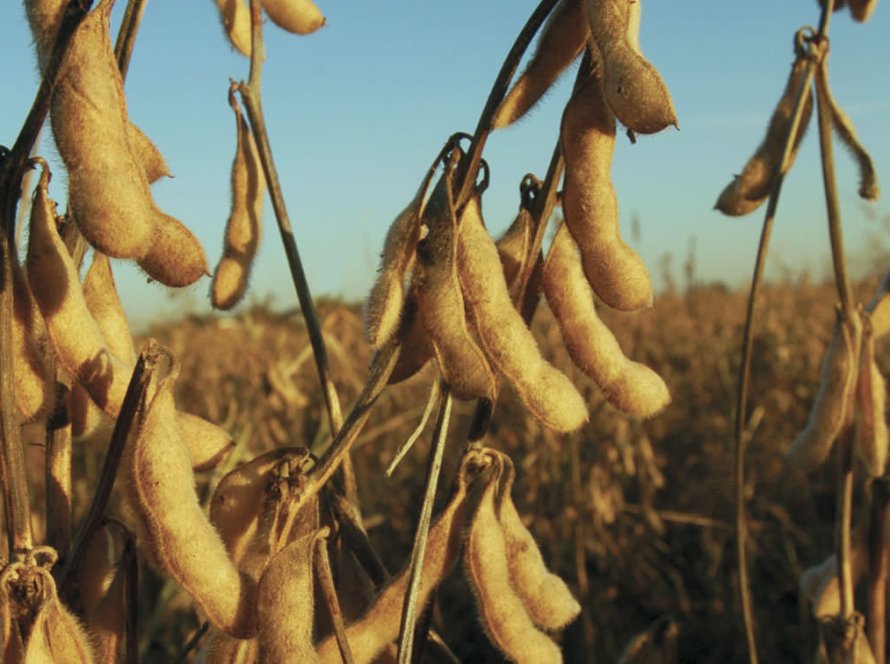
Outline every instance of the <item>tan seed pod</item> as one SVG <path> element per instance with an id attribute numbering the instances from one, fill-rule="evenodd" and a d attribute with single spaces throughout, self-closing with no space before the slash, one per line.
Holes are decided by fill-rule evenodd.
<path id="1" fill-rule="evenodd" d="M 86 389 L 76 383 L 72 383 L 69 395 L 69 405 L 68 410 L 71 423 L 72 435 L 75 439 L 89 438 L 103 426 L 108 425 L 111 421 L 93 401 Z"/>
<path id="2" fill-rule="evenodd" d="M 53 406 L 54 392 L 52 388 L 54 382 L 42 348 L 45 331 L 42 317 L 34 299 L 26 277 L 18 262 L 14 260 L 12 269 L 14 308 L 12 326 L 12 348 L 15 394 L 15 400 L 22 422 L 30 422 L 41 418 L 46 415 Z"/>
<path id="3" fill-rule="evenodd" d="M 215 308 L 228 310 L 241 300 L 246 290 L 250 270 L 257 252 L 261 238 L 263 205 L 265 200 L 266 185 L 258 150 L 252 133 L 235 99 L 234 94 L 230 91 L 229 102 L 235 114 L 236 126 L 236 150 L 231 170 L 231 208 L 224 239 L 223 255 L 214 275 L 211 291 L 211 301 Z"/>
<path id="4" fill-rule="evenodd" d="M 863 328 L 860 352 L 860 361 L 856 386 L 856 405 L 860 418 L 860 426 L 858 438 L 858 453 L 871 477 L 883 476 L 888 454 L 888 432 L 886 414 L 886 385 L 885 380 L 875 360 L 874 337 L 870 325 L 867 321 Z"/>
<path id="5" fill-rule="evenodd" d="M 101 333 L 87 306 L 76 268 L 57 231 L 53 203 L 48 196 L 49 171 L 44 169 L 35 191 L 30 224 L 30 233 L 26 265 L 29 284 L 34 284 L 32 292 L 46 324 L 49 337 L 59 361 L 74 379 L 87 390 L 95 403 L 112 416 L 116 416 L 124 397 L 131 373 L 124 364 L 114 358 L 108 351 Z"/>
<path id="6" fill-rule="evenodd" d="M 592 75 L 575 93 L 567 105 L 562 119 L 561 142 L 566 164 L 563 195 L 563 208 L 566 222 L 580 250 L 586 277 L 598 296 L 610 307 L 624 311 L 632 311 L 651 307 L 653 299 L 652 288 L 647 269 L 640 256 L 624 242 L 620 234 L 617 197 L 610 175 L 616 128 L 614 117 L 605 104 L 599 79 Z"/>
<path id="7" fill-rule="evenodd" d="M 155 224 L 150 247 L 147 253 L 137 261 L 140 267 L 153 279 L 169 287 L 183 287 L 191 285 L 204 275 L 210 275 L 203 248 L 198 240 L 188 228 L 172 216 L 159 212 L 155 216 Z"/>
<path id="8" fill-rule="evenodd" d="M 163 155 L 157 147 L 139 127 L 130 121 L 127 126 L 129 139 L 135 153 L 149 183 L 153 183 L 162 177 L 172 177 Z"/>
<path id="9" fill-rule="evenodd" d="M 522 75 L 518 78 L 500 106 L 493 120 L 493 128 L 506 127 L 525 115 L 546 93 L 564 70 L 574 61 L 584 48 L 589 35 L 589 27 L 585 18 L 583 0 L 560 0 L 550 15 L 542 30 L 534 53 Z"/>
<path id="10" fill-rule="evenodd" d="M 188 413 L 178 412 L 177 419 L 182 431 L 183 441 L 187 450 L 193 471 L 198 472 L 213 469 L 228 456 L 235 444 L 231 437 L 225 430 L 203 418 Z"/>
<path id="11" fill-rule="evenodd" d="M 243 55 L 250 56 L 252 47 L 250 10 L 245 0 L 216 0 L 216 4 L 219 11 L 223 28 L 231 45 Z"/>
<path id="12" fill-rule="evenodd" d="M 109 19 L 113 1 L 103 0 L 84 19 L 74 33 L 52 97 L 51 118 L 56 145 L 68 171 L 68 203 L 80 230 L 90 244 L 111 256 L 123 258 L 140 258 L 150 249 L 157 212 L 144 171 L 131 144 L 122 80 L 114 57 L 109 34 Z"/>
<path id="13" fill-rule="evenodd" d="M 505 543 L 510 581 L 534 623 L 545 630 L 556 631 L 563 629 L 577 617 L 582 609 L 563 580 L 548 570 L 535 540 L 524 524 L 513 502 L 511 494 L 515 475 L 513 462 L 506 454 L 497 453 L 503 466 L 504 477 L 501 485 L 497 512 Z"/>
<path id="14" fill-rule="evenodd" d="M 852 336 L 849 329 L 840 319 L 836 322 L 834 334 L 822 364 L 819 390 L 814 401 L 805 429 L 794 438 L 787 454 L 789 462 L 803 470 L 811 470 L 824 462 L 849 416 L 848 403 L 853 390 L 856 371 L 854 363 L 854 350 L 858 341 L 859 331 L 859 325 Z"/>
<path id="15" fill-rule="evenodd" d="M 676 115 L 669 91 L 658 71 L 642 54 L 639 48 L 638 35 L 642 0 L 630 2 L 626 0 L 585 0 L 586 14 L 590 29 L 590 41 L 595 58 L 603 69 L 603 85 L 606 103 L 621 123 L 634 132 L 648 134 L 660 131 L 669 125 L 677 125 Z"/>
<path id="16" fill-rule="evenodd" d="M 84 557 L 84 561 L 79 570 L 79 580 L 80 595 L 84 609 L 84 619 L 87 627 L 95 658 L 100 662 L 115 662 L 119 646 L 123 641 L 127 613 L 124 594 L 126 573 L 120 564 L 120 548 L 111 533 L 109 526 L 104 526 L 96 531 L 88 544 Z"/>
<path id="17" fill-rule="evenodd" d="M 533 239 L 533 219 L 528 209 L 523 205 L 509 228 L 496 243 L 497 252 L 503 269 L 504 278 L 512 301 L 516 302 L 518 296 L 519 278 L 523 271 L 529 256 L 530 249 Z"/>
<path id="18" fill-rule="evenodd" d="M 281 28 L 291 33 L 303 35 L 311 34 L 325 25 L 325 17 L 312 0 L 261 0 L 263 8 L 273 22 Z"/>
<path id="19" fill-rule="evenodd" d="M 207 664 L 254 664 L 258 661 L 259 645 L 258 638 L 254 637 L 250 639 L 239 639 L 228 635 L 224 632 L 217 630 L 211 630 L 208 639 L 204 659 L 197 659 Z"/>
<path id="20" fill-rule="evenodd" d="M 472 479 L 469 473 L 471 453 L 464 460 L 458 479 L 458 486 L 446 506 L 432 525 L 429 532 L 417 601 L 419 612 L 425 606 L 431 594 L 448 573 L 457 560 L 463 541 L 463 533 L 468 513 L 468 484 Z M 398 637 L 405 593 L 409 581 L 410 565 L 406 565 L 399 574 L 386 585 L 363 617 L 347 627 L 346 634 L 355 664 L 370 664 L 393 641 Z M 316 649 L 319 661 L 328 664 L 339 664 L 341 657 L 335 637 L 331 635 L 320 642 Z"/>
<path id="21" fill-rule="evenodd" d="M 99 329 L 107 347 L 113 356 L 127 364 L 135 364 L 136 353 L 129 327 L 116 287 L 109 258 L 98 251 L 94 251 L 92 262 L 83 282 L 83 294 L 88 309 Z"/>
<path id="22" fill-rule="evenodd" d="M 458 262 L 460 282 L 464 298 L 472 322 L 487 356 L 494 366 L 510 381 L 525 406 L 548 427 L 560 432 L 569 432 L 580 428 L 589 418 L 584 400 L 567 377 L 543 358 L 532 334 L 511 301 L 496 247 L 483 224 L 480 197 L 477 193 L 467 203 L 461 218 L 458 242 Z"/>
<path id="23" fill-rule="evenodd" d="M 832 555 L 820 564 L 809 568 L 802 573 L 799 580 L 799 585 L 802 596 L 811 603 L 813 616 L 820 618 L 838 615 L 841 609 L 840 585 L 836 555 Z M 869 555 L 865 531 L 861 528 L 854 531 L 851 540 L 851 563 L 852 581 L 854 588 L 869 570 Z"/>
<path id="24" fill-rule="evenodd" d="M 388 384 L 396 384 L 413 376 L 423 368 L 434 356 L 434 351 L 418 309 L 416 293 L 416 285 L 409 290 L 409 295 L 404 305 L 403 316 L 406 326 L 406 330 L 400 346 L 398 359 L 393 371 L 388 380 Z"/>
<path id="25" fill-rule="evenodd" d="M 24 4 L 27 18 L 34 38 L 40 73 L 45 70 L 66 8 L 68 4 L 68 0 L 25 0 Z"/>
<path id="26" fill-rule="evenodd" d="M 453 171 L 449 166 L 432 193 L 424 211 L 423 219 L 430 231 L 418 245 L 415 272 L 416 297 L 421 318 L 435 352 L 441 373 L 457 398 L 493 398 L 496 391 L 495 378 L 483 352 L 472 337 L 467 323 L 458 270 L 458 225 L 452 200 L 452 185 Z"/>
<path id="27" fill-rule="evenodd" d="M 39 578 L 37 582 L 42 588 L 42 596 L 40 605 L 36 612 L 25 649 L 23 664 L 92 664 L 93 658 L 88 637 L 78 621 L 59 600 L 54 582 L 48 570 L 39 567 L 36 571 Z"/>
<path id="28" fill-rule="evenodd" d="M 291 662 L 319 662 L 312 644 L 313 633 L 315 596 L 314 585 L 314 555 L 320 539 L 325 541 L 330 531 L 326 526 L 316 533 L 305 536 L 288 545 L 270 560 L 258 583 L 257 620 L 259 627 L 259 651 L 261 661 L 271 664 Z"/>
<path id="29" fill-rule="evenodd" d="M 218 533 L 212 526 L 199 503 L 188 453 L 182 442 L 182 434 L 173 399 L 173 387 L 179 368 L 175 364 L 154 390 L 150 389 L 137 414 L 138 429 L 134 440 L 129 441 L 122 464 L 144 541 L 157 564 L 189 593 L 214 625 L 232 636 L 247 638 L 256 634 L 256 590 L 254 582 L 235 568 Z"/>
<path id="30" fill-rule="evenodd" d="M 771 117 L 765 137 L 743 169 L 721 193 L 714 208 L 727 215 L 740 216 L 753 212 L 768 198 L 776 172 L 781 167 L 784 145 L 791 126 L 794 101 L 805 78 L 807 64 L 805 59 L 799 58 L 793 64 L 783 93 Z M 813 110 L 813 92 L 807 91 L 803 111 L 788 162 L 782 172 L 787 173 L 793 165 L 798 149 L 807 129 Z"/>
<path id="31" fill-rule="evenodd" d="M 851 14 L 856 21 L 861 22 L 866 22 L 870 17 L 877 5 L 877 0 L 849 0 L 849 6 Z"/>
<path id="32" fill-rule="evenodd" d="M 553 240 L 543 269 L 542 284 L 546 299 L 558 323 L 563 340 L 573 362 L 596 382 L 610 403 L 624 412 L 640 417 L 650 417 L 670 404 L 670 393 L 662 378 L 650 368 L 625 357 L 615 337 L 597 316 L 592 292 L 584 277 L 580 262 L 567 227 L 562 224 Z"/>
<path id="33" fill-rule="evenodd" d="M 491 642 L 510 661 L 524 663 L 562 662 L 562 656 L 558 646 L 550 637 L 535 627 L 521 598 L 512 584 L 509 572 L 506 540 L 495 509 L 495 496 L 498 484 L 497 472 L 494 477 L 485 487 L 478 507 L 470 525 L 466 543 L 465 562 L 466 572 L 475 596 L 482 624 Z"/>

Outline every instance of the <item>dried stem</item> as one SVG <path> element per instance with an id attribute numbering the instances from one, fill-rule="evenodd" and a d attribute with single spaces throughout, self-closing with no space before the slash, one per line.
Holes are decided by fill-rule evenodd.
<path id="1" fill-rule="evenodd" d="M 417 607 L 417 596 L 419 591 L 434 500 L 436 494 L 448 432 L 452 403 L 452 398 L 449 386 L 442 384 L 441 395 L 426 474 L 425 492 L 414 540 L 410 562 L 409 581 L 403 604 L 398 647 L 398 664 L 411 664 Z"/>
<path id="2" fill-rule="evenodd" d="M 67 558 L 71 536 L 71 511 L 72 507 L 71 476 L 71 426 L 65 402 L 68 388 L 57 382 L 56 397 L 54 411 L 46 423 L 45 484 L 46 543 L 54 548 L 62 560 Z"/>
<path id="3" fill-rule="evenodd" d="M 116 40 L 114 52 L 122 79 L 126 78 L 137 34 L 146 6 L 147 0 L 129 0 Z"/>
<path id="4" fill-rule="evenodd" d="M 330 563 L 327 552 L 327 538 L 319 538 L 314 545 L 314 556 L 316 580 L 328 609 L 336 640 L 343 664 L 353 664 L 353 658 L 346 635 L 344 620 L 337 595 Z"/>
<path id="5" fill-rule="evenodd" d="M 888 525 L 890 525 L 890 478 L 885 476 L 876 479 L 872 484 L 872 501 L 870 518 L 869 539 L 870 564 L 869 571 L 868 613 L 866 625 L 869 642 L 876 664 L 886 664 L 886 606 L 889 556 L 888 551 Z"/>
<path id="6" fill-rule="evenodd" d="M 735 523 L 739 592 L 749 663 L 754 664 L 758 662 L 753 609 L 748 572 L 747 547 L 747 527 L 745 485 L 745 458 L 748 439 L 746 423 L 747 419 L 747 398 L 750 379 L 750 366 L 757 299 L 762 281 L 768 248 L 786 168 L 802 118 L 805 100 L 810 91 L 816 64 L 813 54 L 807 55 L 800 53 L 797 57 L 808 57 L 808 66 L 794 101 L 792 118 L 784 145 L 780 168 L 776 170 L 771 189 L 759 242 L 748 300 L 742 346 L 741 366 L 739 372 L 734 430 L 734 450 L 735 498 L 736 516 Z"/>

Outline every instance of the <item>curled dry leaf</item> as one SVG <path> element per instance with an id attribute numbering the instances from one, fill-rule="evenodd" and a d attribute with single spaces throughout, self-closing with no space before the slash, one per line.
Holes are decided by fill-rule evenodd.
<path id="1" fill-rule="evenodd" d="M 620 410 L 639 417 L 650 417 L 670 404 L 670 393 L 662 378 L 649 367 L 628 359 L 623 353 L 615 337 L 597 315 L 592 292 L 584 277 L 579 258 L 566 225 L 561 225 L 553 240 L 543 269 L 542 283 L 546 299 L 558 323 L 563 340 L 573 362 L 596 382 L 609 402 Z"/>
<path id="2" fill-rule="evenodd" d="M 563 195 L 563 207 L 566 223 L 580 250 L 585 274 L 596 293 L 608 306 L 624 311 L 632 311 L 651 307 L 653 299 L 652 288 L 647 269 L 640 256 L 624 242 L 620 234 L 617 196 L 611 180 L 610 169 L 614 150 L 616 126 L 614 117 L 605 104 L 599 79 L 594 74 L 574 94 L 565 109 L 562 120 L 561 143 L 566 165 Z"/>

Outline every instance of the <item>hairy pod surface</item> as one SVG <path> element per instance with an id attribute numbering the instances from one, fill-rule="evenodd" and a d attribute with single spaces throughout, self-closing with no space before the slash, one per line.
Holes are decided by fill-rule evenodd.
<path id="1" fill-rule="evenodd" d="M 875 359 L 874 338 L 870 323 L 866 321 L 862 334 L 858 373 L 856 385 L 856 404 L 859 414 L 858 452 L 870 476 L 879 477 L 883 475 L 887 464 L 888 448 L 888 430 L 886 416 L 886 382 Z"/>
<path id="2" fill-rule="evenodd" d="M 564 223 L 558 230 L 553 240 L 543 269 L 542 283 L 546 299 L 556 319 L 567 350 L 574 363 L 597 383 L 607 400 L 618 409 L 639 417 L 650 417 L 670 404 L 670 393 L 662 378 L 649 367 L 626 358 L 613 334 L 597 316 L 593 294 L 585 279 L 576 250 L 568 229 Z"/>
<path id="3" fill-rule="evenodd" d="M 765 137 L 743 169 L 724 189 L 719 196 L 715 208 L 724 214 L 731 216 L 742 216 L 754 211 L 768 198 L 775 176 L 781 167 L 784 145 L 791 127 L 795 99 L 805 78 L 807 63 L 805 59 L 799 58 L 793 64 L 783 93 L 771 117 Z M 787 173 L 794 163 L 797 152 L 808 127 L 813 111 L 813 91 L 806 91 L 803 111 L 788 162 L 782 172 Z"/>
<path id="4" fill-rule="evenodd" d="M 238 639 L 218 630 L 211 630 L 207 643 L 204 660 L 205 664 L 254 664 L 258 663 L 259 642 L 257 637 L 246 639 Z"/>
<path id="5" fill-rule="evenodd" d="M 68 0 L 24 0 L 24 6 L 31 31 L 34 39 L 39 69 L 42 73 L 48 63 L 64 13 L 68 4 Z"/>
<path id="6" fill-rule="evenodd" d="M 503 533 L 510 581 L 533 622 L 540 627 L 549 631 L 561 630 L 574 620 L 581 611 L 581 607 L 563 580 L 547 568 L 542 555 L 532 535 L 523 523 L 511 496 L 515 473 L 512 461 L 506 454 L 498 453 L 504 468 L 504 478 L 500 491 L 497 515 Z"/>
<path id="7" fill-rule="evenodd" d="M 669 125 L 677 125 L 676 114 L 669 91 L 657 69 L 643 56 L 638 44 L 638 35 L 642 0 L 585 0 L 585 7 L 595 59 L 600 63 L 603 69 L 603 86 L 606 103 L 621 123 L 634 132 L 645 134 L 657 133 Z"/>
<path id="8" fill-rule="evenodd" d="M 561 650 L 552 639 L 534 625 L 520 596 L 512 584 L 508 566 L 506 539 L 496 512 L 495 499 L 499 478 L 496 473 L 484 488 L 480 502 L 469 528 L 466 545 L 465 564 L 467 575 L 474 593 L 482 624 L 491 642 L 509 661 L 530 664 L 562 662 Z"/>
<path id="9" fill-rule="evenodd" d="M 86 633 L 75 617 L 59 600 L 54 582 L 48 570 L 38 568 L 37 573 L 42 595 L 25 648 L 23 664 L 92 664 L 94 660 Z"/>
<path id="10" fill-rule="evenodd" d="M 250 56 L 252 48 L 250 8 L 245 0 L 215 0 L 218 8 L 223 29 L 231 45 L 243 55 Z"/>
<path id="11" fill-rule="evenodd" d="M 416 292 L 416 284 L 409 290 L 409 295 L 404 305 L 403 315 L 404 327 L 397 361 L 393 371 L 388 380 L 388 384 L 396 384 L 413 376 L 423 368 L 434 356 L 434 351 L 419 311 Z"/>
<path id="12" fill-rule="evenodd" d="M 144 171 L 131 144 L 122 80 L 114 57 L 109 34 L 109 18 L 113 2 L 103 0 L 83 20 L 73 36 L 52 97 L 51 118 L 56 145 L 68 172 L 69 206 L 81 232 L 90 244 L 108 255 L 121 258 L 138 258 L 144 256 L 151 246 L 156 210 Z"/>
<path id="13" fill-rule="evenodd" d="M 29 422 L 42 418 L 53 407 L 54 391 L 52 387 L 54 383 L 44 352 L 46 330 L 42 317 L 34 299 L 24 271 L 16 260 L 12 267 L 14 304 L 12 326 L 12 353 L 15 391 L 15 400 L 22 422 Z"/>
<path id="14" fill-rule="evenodd" d="M 487 357 L 511 383 L 525 406 L 548 427 L 561 432 L 569 432 L 580 428 L 589 418 L 584 400 L 567 377 L 543 358 L 535 340 L 510 298 L 496 246 L 483 225 L 480 196 L 476 194 L 467 202 L 461 219 L 458 243 L 458 258 L 459 276 L 464 298 L 470 317 Z"/>
<path id="15" fill-rule="evenodd" d="M 127 130 L 131 145 L 144 172 L 147 180 L 151 184 L 163 177 L 172 177 L 163 155 L 157 147 L 139 127 L 132 122 L 128 122 Z"/>
<path id="16" fill-rule="evenodd" d="M 497 252 L 501 263 L 504 277 L 512 301 L 516 304 L 519 293 L 520 278 L 526 265 L 533 240 L 533 221 L 530 211 L 522 204 L 518 214 L 507 230 L 496 243 Z"/>
<path id="17" fill-rule="evenodd" d="M 134 440 L 130 440 L 122 463 L 145 540 L 143 544 L 149 548 L 158 565 L 189 593 L 214 625 L 232 636 L 247 638 L 256 633 L 256 587 L 249 578 L 239 572 L 229 557 L 222 540 L 205 515 L 198 500 L 189 455 L 182 441 L 182 431 L 177 417 L 172 389 L 179 369 L 175 365 L 142 404 L 137 414 L 138 429 Z"/>
<path id="18" fill-rule="evenodd" d="M 464 301 L 458 271 L 458 224 L 453 204 L 452 185 L 453 170 L 446 170 L 431 195 L 424 212 L 423 221 L 429 228 L 429 234 L 418 244 L 415 289 L 420 316 L 436 355 L 441 373 L 457 398 L 493 398 L 496 392 L 495 377 L 484 354 L 470 333 L 466 318 Z"/>
<path id="19" fill-rule="evenodd" d="M 842 430 L 848 417 L 849 398 L 854 388 L 856 371 L 854 356 L 858 338 L 861 328 L 857 325 L 855 334 L 851 336 L 848 327 L 838 319 L 832 339 L 822 363 L 820 385 L 804 430 L 799 433 L 792 442 L 787 454 L 789 462 L 804 470 L 811 470 L 823 463 L 830 451 L 835 440 Z"/>
<path id="20" fill-rule="evenodd" d="M 325 25 L 325 17 L 312 0 L 262 0 L 262 5 L 271 20 L 282 29 L 295 34 L 305 35 L 313 33 Z"/>
<path id="21" fill-rule="evenodd" d="M 84 279 L 83 292 L 86 304 L 101 333 L 109 352 L 118 359 L 128 364 L 135 364 L 136 353 L 126 316 L 117 291 L 110 262 L 107 256 L 98 251 L 94 251 L 91 265 Z"/>
<path id="22" fill-rule="evenodd" d="M 544 95 L 567 67 L 579 56 L 587 41 L 589 34 L 589 26 L 585 18 L 583 0 L 560 0 L 550 15 L 541 32 L 535 51 L 526 68 L 510 90 L 495 115 L 492 126 L 496 129 L 508 126 L 526 114 Z"/>
<path id="23" fill-rule="evenodd" d="M 599 79 L 592 75 L 574 94 L 565 109 L 562 120 L 561 143 L 566 162 L 563 196 L 563 208 L 566 222 L 580 250 L 586 277 L 597 294 L 608 306 L 623 311 L 633 311 L 651 307 L 653 299 L 652 288 L 647 269 L 639 255 L 625 243 L 620 234 L 617 197 L 610 172 L 615 143 L 615 118 L 605 104 Z"/>
<path id="24" fill-rule="evenodd" d="M 209 272 L 203 248 L 195 235 L 183 224 L 171 216 L 158 211 L 154 218 L 154 227 L 150 247 L 145 255 L 138 259 L 139 266 L 153 279 L 167 286 L 177 288 L 189 286 Z"/>
<path id="25" fill-rule="evenodd" d="M 243 297 L 246 290 L 250 271 L 259 246 L 262 232 L 262 215 L 266 189 L 266 184 L 257 147 L 251 130 L 234 98 L 230 95 L 230 103 L 235 114 L 236 126 L 236 149 L 231 170 L 231 207 L 224 238 L 223 254 L 213 278 L 211 289 L 211 301 L 215 308 L 227 310 L 235 306 Z"/>

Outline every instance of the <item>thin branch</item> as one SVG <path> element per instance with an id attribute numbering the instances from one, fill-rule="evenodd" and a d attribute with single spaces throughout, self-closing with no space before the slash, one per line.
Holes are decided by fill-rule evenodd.
<path id="1" fill-rule="evenodd" d="M 116 40 L 114 52 L 122 79 L 126 78 L 137 34 L 146 6 L 147 0 L 129 0 Z"/>
<path id="2" fill-rule="evenodd" d="M 425 492 L 414 540 L 410 562 L 409 582 L 403 604 L 401 620 L 398 653 L 398 664 L 411 664 L 417 606 L 417 596 L 419 591 L 433 506 L 440 475 L 445 445 L 447 439 L 452 403 L 450 388 L 444 384 L 441 388 L 441 396 L 426 475 Z"/>
<path id="3" fill-rule="evenodd" d="M 328 538 L 319 538 L 314 544 L 314 565 L 316 576 L 325 604 L 328 609 L 336 640 L 343 664 L 353 664 L 353 658 L 346 635 L 344 620 L 337 595 L 330 563 L 327 552 Z"/>

